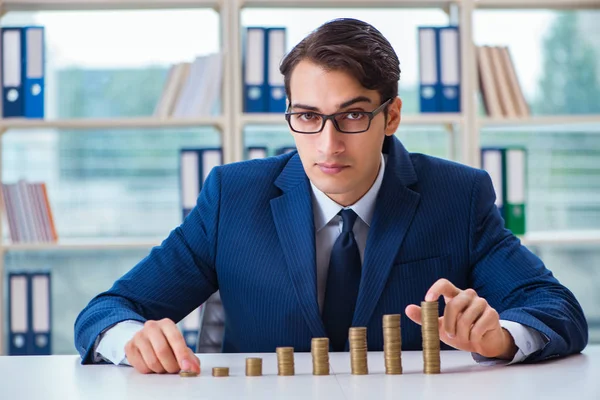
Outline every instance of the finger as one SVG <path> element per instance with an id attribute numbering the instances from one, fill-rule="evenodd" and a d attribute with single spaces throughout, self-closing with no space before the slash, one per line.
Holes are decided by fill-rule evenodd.
<path id="1" fill-rule="evenodd" d="M 475 297 L 465 311 L 458 317 L 456 325 L 456 334 L 459 341 L 466 343 L 470 341 L 471 330 L 473 326 L 485 311 L 488 306 L 487 300 L 479 297 Z"/>
<path id="2" fill-rule="evenodd" d="M 143 374 L 148 374 L 152 372 L 150 368 L 146 364 L 141 355 L 138 349 L 133 345 L 133 341 L 130 341 L 126 347 L 126 355 L 128 363 L 133 367 L 139 372 Z"/>
<path id="3" fill-rule="evenodd" d="M 182 370 L 192 371 L 200 373 L 200 362 L 191 349 L 187 345 L 181 333 L 174 323 L 164 323 L 163 332 L 172 350 L 179 368 Z"/>
<path id="4" fill-rule="evenodd" d="M 440 296 L 444 296 L 447 302 L 459 294 L 462 291 L 459 289 L 446 279 L 442 278 L 435 282 L 430 288 L 427 293 L 425 297 L 425 301 L 436 301 Z"/>
<path id="5" fill-rule="evenodd" d="M 159 328 L 155 329 L 148 329 L 146 335 L 152 346 L 154 354 L 155 354 L 158 360 L 166 372 L 171 373 L 176 373 L 180 371 L 180 368 L 175 356 L 167 339 L 164 334 L 162 329 Z"/>
<path id="6" fill-rule="evenodd" d="M 471 289 L 466 289 L 447 303 L 444 312 L 444 327 L 448 336 L 453 339 L 456 335 L 456 325 L 459 314 L 464 312 L 469 306 L 474 299 L 476 295 L 475 291 Z"/>
<path id="7" fill-rule="evenodd" d="M 414 322 L 418 324 L 419 325 L 421 325 L 422 321 L 421 312 L 421 308 L 418 306 L 414 305 L 410 305 L 406 307 L 405 312 L 406 316 Z"/>
<path id="8" fill-rule="evenodd" d="M 158 359 L 151 344 L 149 340 L 141 330 L 134 339 L 136 347 L 138 348 L 141 355 L 145 363 L 153 372 L 158 373 L 164 373 L 165 371 L 162 365 Z"/>
<path id="9" fill-rule="evenodd" d="M 486 333 L 496 328 L 499 323 L 499 316 L 496 310 L 490 307 L 485 310 L 483 314 L 477 321 L 471 330 L 471 341 L 475 343 L 481 342 Z"/>

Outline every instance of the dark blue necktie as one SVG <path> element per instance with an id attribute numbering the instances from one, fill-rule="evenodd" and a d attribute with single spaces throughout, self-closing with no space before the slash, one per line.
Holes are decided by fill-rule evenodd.
<path id="1" fill-rule="evenodd" d="M 351 325 L 358 293 L 361 275 L 361 263 L 359 249 L 352 229 L 357 217 L 356 213 L 350 209 L 340 211 L 343 222 L 343 228 L 332 249 L 326 286 L 326 291 L 322 315 L 323 320 L 333 351 L 344 351 L 349 329 Z"/>

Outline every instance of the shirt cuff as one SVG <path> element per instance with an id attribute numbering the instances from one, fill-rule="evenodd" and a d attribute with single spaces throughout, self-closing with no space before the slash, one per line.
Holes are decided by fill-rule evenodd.
<path id="1" fill-rule="evenodd" d="M 95 361 L 99 358 L 117 365 L 121 364 L 130 365 L 125 355 L 125 350 L 124 348 L 128 341 L 132 339 L 135 334 L 142 329 L 144 325 L 142 322 L 131 320 L 127 320 L 117 324 L 101 335 L 99 335 L 99 342 L 96 348 Z"/>
<path id="2" fill-rule="evenodd" d="M 476 353 L 471 353 L 475 361 L 483 365 L 509 365 L 523 361 L 531 354 L 543 348 L 544 344 L 544 340 L 542 334 L 538 331 L 534 329 L 512 321 L 504 320 L 500 320 L 500 325 L 510 333 L 518 350 L 512 360 L 505 360 L 494 358 L 490 358 L 482 356 Z"/>

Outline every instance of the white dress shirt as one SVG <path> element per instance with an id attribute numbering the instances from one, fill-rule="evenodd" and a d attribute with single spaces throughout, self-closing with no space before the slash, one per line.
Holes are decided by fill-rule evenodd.
<path id="1" fill-rule="evenodd" d="M 341 216 L 337 215 L 344 208 L 352 209 L 358 216 L 354 225 L 353 230 L 357 242 L 362 263 L 364 259 L 364 254 L 368 233 L 375 209 L 376 199 L 383 180 L 387 157 L 382 154 L 380 168 L 374 184 L 364 196 L 351 206 L 343 207 L 334 201 L 321 191 L 311 182 L 313 212 L 315 229 L 318 305 L 322 313 L 330 257 L 331 251 L 335 241 L 342 231 L 343 223 Z M 95 362 L 103 359 L 116 364 L 129 364 L 125 356 L 124 346 L 144 325 L 137 321 L 123 321 L 99 336 L 99 343 L 96 349 Z M 507 330 L 513 337 L 518 350 L 512 361 L 486 358 L 474 353 L 472 354 L 475 361 L 486 364 L 496 364 L 501 363 L 510 364 L 522 361 L 530 354 L 542 348 L 544 344 L 541 334 L 533 329 L 511 321 L 500 320 L 501 326 Z M 399 314 L 405 310 L 398 310 Z"/>

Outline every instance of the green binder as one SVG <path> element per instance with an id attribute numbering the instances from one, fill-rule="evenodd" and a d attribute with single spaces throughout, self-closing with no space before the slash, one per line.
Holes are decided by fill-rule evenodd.
<path id="1" fill-rule="evenodd" d="M 505 201 L 504 208 L 506 227 L 516 235 L 524 235 L 526 231 L 526 212 L 527 172 L 527 153 L 525 148 L 510 147 L 505 149 L 504 161 L 505 171 Z"/>

